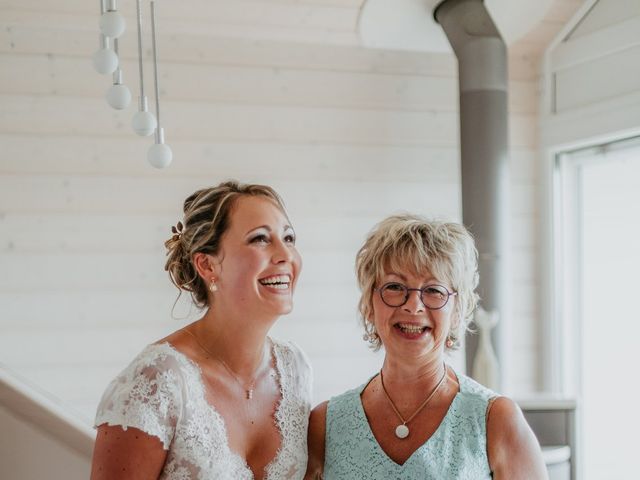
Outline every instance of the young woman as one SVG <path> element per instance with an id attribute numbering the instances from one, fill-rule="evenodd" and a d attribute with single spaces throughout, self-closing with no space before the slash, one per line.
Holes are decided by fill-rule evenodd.
<path id="1" fill-rule="evenodd" d="M 174 234 L 166 243 L 168 259 L 165 265 L 174 284 L 182 291 L 189 291 L 195 303 L 205 310 L 202 318 L 144 349 L 108 387 L 99 406 L 95 422 L 98 429 L 92 465 L 91 479 L 299 479 L 304 476 L 307 460 L 306 436 L 311 392 L 311 372 L 305 357 L 296 346 L 270 339 L 267 335 L 274 322 L 292 309 L 294 290 L 301 266 L 301 258 L 295 247 L 295 234 L 278 195 L 271 187 L 228 182 L 193 193 L 184 201 L 184 219 L 172 228 Z"/>

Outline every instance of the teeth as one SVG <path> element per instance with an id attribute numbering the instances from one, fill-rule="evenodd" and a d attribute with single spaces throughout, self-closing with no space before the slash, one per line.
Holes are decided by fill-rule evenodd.
<path id="1" fill-rule="evenodd" d="M 423 326 L 419 326 L 402 324 L 398 324 L 398 327 L 403 331 L 407 333 L 420 333 L 427 327 Z"/>
<path id="2" fill-rule="evenodd" d="M 260 280 L 260 284 L 266 285 L 273 286 L 280 289 L 287 288 L 290 282 L 288 275 L 277 275 Z"/>

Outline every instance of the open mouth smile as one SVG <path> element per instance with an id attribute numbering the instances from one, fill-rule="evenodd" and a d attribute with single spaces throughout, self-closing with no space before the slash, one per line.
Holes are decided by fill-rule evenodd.
<path id="1" fill-rule="evenodd" d="M 272 275 L 258 280 L 260 284 L 267 287 L 271 289 L 280 290 L 289 290 L 291 283 L 291 276 L 287 274 L 281 274 L 279 275 Z"/>
<path id="2" fill-rule="evenodd" d="M 403 336 L 407 338 L 419 338 L 429 333 L 433 329 L 426 325 L 421 325 L 417 324 L 407 323 L 398 322 L 392 326 Z"/>

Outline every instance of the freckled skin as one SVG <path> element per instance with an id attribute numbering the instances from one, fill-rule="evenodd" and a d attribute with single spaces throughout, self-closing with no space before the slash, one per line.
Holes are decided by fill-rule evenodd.
<path id="1" fill-rule="evenodd" d="M 125 431 L 119 426 L 109 426 L 105 424 L 99 427 L 94 450 L 93 468 L 91 474 L 91 480 L 111 480 L 115 479 L 122 480 L 137 479 L 142 480 L 157 479 L 160 474 L 166 457 L 166 453 L 159 439 L 148 435 L 135 428 L 130 427 Z"/>

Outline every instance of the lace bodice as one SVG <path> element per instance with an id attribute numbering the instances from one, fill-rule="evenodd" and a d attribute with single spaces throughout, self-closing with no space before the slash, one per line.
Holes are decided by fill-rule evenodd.
<path id="1" fill-rule="evenodd" d="M 230 449 L 224 419 L 207 401 L 201 372 L 198 366 L 168 343 L 148 345 L 108 386 L 98 407 L 95 425 L 118 425 L 125 429 L 134 427 L 159 438 L 168 452 L 164 467 L 159 478 L 163 480 L 227 479 L 232 480 L 253 480 L 253 473 L 244 459 Z M 275 457 L 265 469 L 265 480 L 303 479 L 307 461 L 307 432 L 311 395 L 311 371 L 305 356 L 294 344 L 273 341 L 273 353 L 282 396 L 275 413 L 275 421 L 282 438 L 280 447 Z"/>
<path id="2" fill-rule="evenodd" d="M 324 480 L 348 480 L 352 479 L 369 480 L 404 479 L 421 480 L 460 479 L 489 480 L 491 476 L 486 447 L 486 414 L 489 400 L 497 395 L 466 376 L 458 375 L 460 389 L 440 425 L 431 437 L 422 445 L 401 466 L 390 459 L 377 442 L 370 427 L 361 402 L 361 394 L 366 384 L 331 399 L 328 405 L 326 423 L 326 443 L 324 473 Z"/>

